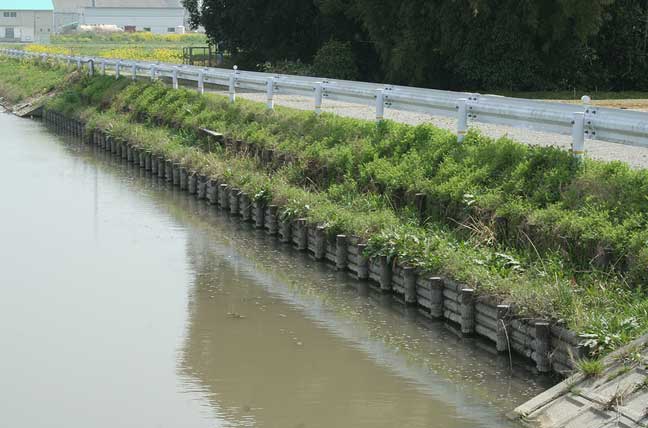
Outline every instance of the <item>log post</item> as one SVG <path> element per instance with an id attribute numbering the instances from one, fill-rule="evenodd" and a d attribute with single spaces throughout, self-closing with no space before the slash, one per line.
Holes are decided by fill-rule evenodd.
<path id="1" fill-rule="evenodd" d="M 251 213 L 252 206 L 251 201 L 247 193 L 241 192 L 239 204 L 240 204 L 242 220 L 245 222 L 251 221 L 252 217 L 252 211 Z"/>
<path id="2" fill-rule="evenodd" d="M 443 293 L 444 287 L 444 283 L 441 277 L 430 277 L 430 314 L 432 318 L 439 319 L 443 318 L 444 312 L 444 298 Z"/>
<path id="3" fill-rule="evenodd" d="M 173 163 L 169 160 L 165 160 L 165 180 L 170 183 L 174 182 L 173 181 Z"/>
<path id="4" fill-rule="evenodd" d="M 239 204 L 240 200 L 239 196 L 240 192 L 239 189 L 235 188 L 231 188 L 229 192 L 229 209 L 231 214 L 236 216 L 240 215 L 240 209 Z"/>
<path id="5" fill-rule="evenodd" d="M 268 234 L 273 236 L 278 233 L 278 207 L 275 205 L 268 205 L 268 217 L 265 221 Z"/>
<path id="6" fill-rule="evenodd" d="M 254 211 L 255 215 L 255 228 L 259 229 L 263 229 L 264 225 L 265 204 L 263 202 L 259 201 L 254 201 L 253 206 Z"/>
<path id="7" fill-rule="evenodd" d="M 165 172 L 166 166 L 165 168 L 166 163 L 164 157 L 160 155 L 157 158 L 158 177 L 163 179 L 165 176 Z"/>
<path id="8" fill-rule="evenodd" d="M 181 190 L 186 190 L 188 185 L 188 172 L 186 168 L 184 167 L 179 167 L 179 185 Z"/>
<path id="9" fill-rule="evenodd" d="M 306 219 L 301 218 L 296 220 L 296 228 L 292 231 L 296 234 L 297 242 L 296 247 L 298 251 L 303 251 L 307 250 L 307 235 Z"/>
<path id="10" fill-rule="evenodd" d="M 147 151 L 145 154 L 145 170 L 150 171 L 151 171 L 152 167 L 151 162 L 151 152 Z"/>
<path id="11" fill-rule="evenodd" d="M 381 255 L 383 256 L 379 256 L 380 274 L 379 284 L 382 292 L 391 292 L 392 288 L 392 270 L 391 259 L 387 256 Z"/>
<path id="12" fill-rule="evenodd" d="M 189 175 L 188 179 L 188 183 L 187 188 L 188 193 L 192 195 L 196 194 L 197 188 L 197 175 L 194 171 Z"/>
<path id="13" fill-rule="evenodd" d="M 369 260 L 365 253 L 367 245 L 365 244 L 357 244 L 358 259 L 357 266 L 357 278 L 360 280 L 365 280 L 369 278 Z"/>
<path id="14" fill-rule="evenodd" d="M 417 214 L 418 219 L 420 224 L 422 224 L 425 222 L 426 194 L 424 193 L 417 193 L 415 196 L 415 203 Z"/>
<path id="15" fill-rule="evenodd" d="M 314 259 L 319 261 L 323 259 L 325 254 L 325 250 L 326 236 L 325 227 L 318 225 L 315 230 L 314 254 Z"/>
<path id="16" fill-rule="evenodd" d="M 208 182 L 207 187 L 207 199 L 211 205 L 213 205 L 217 204 L 218 191 L 217 188 L 218 184 L 217 180 L 211 178 Z"/>
<path id="17" fill-rule="evenodd" d="M 173 163 L 172 166 L 172 182 L 173 186 L 179 186 L 180 184 L 180 165 L 177 163 Z"/>
<path id="18" fill-rule="evenodd" d="M 403 267 L 404 281 L 405 296 L 404 296 L 406 304 L 410 304 L 412 305 L 417 303 L 416 276 L 415 268 L 409 267 Z"/>
<path id="19" fill-rule="evenodd" d="M 461 331 L 463 335 L 468 336 L 474 334 L 475 328 L 475 316 L 474 293 L 474 289 L 466 288 L 461 289 L 460 298 Z"/>
<path id="20" fill-rule="evenodd" d="M 347 236 L 342 234 L 336 236 L 336 251 L 335 262 L 337 270 L 344 270 L 347 268 L 348 258 L 348 249 Z"/>
<path id="21" fill-rule="evenodd" d="M 535 327 L 535 353 L 534 353 L 537 370 L 542 373 L 546 373 L 551 371 L 551 363 L 549 355 L 551 340 L 550 324 L 544 321 L 535 322 L 534 329 Z"/>
<path id="22" fill-rule="evenodd" d="M 509 343 L 508 336 L 509 326 L 508 319 L 510 311 L 510 305 L 498 305 L 497 308 L 496 346 L 497 351 L 501 353 L 506 352 L 509 348 L 508 341 Z"/>
<path id="23" fill-rule="evenodd" d="M 206 198 L 207 192 L 207 184 L 208 180 L 206 176 L 201 174 L 198 178 L 197 183 L 197 188 L 196 195 L 197 199 L 201 200 Z"/>

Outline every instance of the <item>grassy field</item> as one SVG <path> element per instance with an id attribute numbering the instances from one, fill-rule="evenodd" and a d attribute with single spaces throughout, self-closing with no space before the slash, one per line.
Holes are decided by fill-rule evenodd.
<path id="1" fill-rule="evenodd" d="M 226 98 L 212 94 L 200 95 L 187 89 L 174 91 L 161 84 L 98 77 L 71 84 L 49 107 L 87 120 L 90 127 L 99 127 L 165 155 L 190 163 L 194 168 L 214 176 L 227 177 L 249 193 L 284 207 L 283 217 L 303 217 L 326 226 L 328 232 L 362 236 L 368 243 L 369 255 L 388 255 L 416 267 L 455 278 L 476 288 L 479 293 L 499 296 L 515 305 L 521 313 L 564 320 L 570 328 L 586 335 L 594 356 L 604 354 L 648 330 L 648 197 L 648 170 L 632 170 L 622 163 L 577 162 L 567 153 L 554 148 L 526 146 L 507 139 L 492 140 L 471 131 L 462 145 L 451 133 L 427 125 L 411 126 L 387 121 L 377 126 L 371 122 L 281 108 L 269 112 L 264 105 L 241 100 L 232 106 Z M 289 154 L 297 161 L 277 171 L 266 170 L 252 159 L 231 157 L 226 153 L 205 153 L 194 131 L 203 126 Z M 0 62 L 0 91 L 9 92 L 20 83 L 6 75 L 43 76 L 58 72 L 44 66 L 5 60 Z M 413 195 L 420 192 L 428 196 L 422 224 L 413 202 Z"/>
<path id="2" fill-rule="evenodd" d="M 128 33 L 102 34 L 85 33 L 70 35 L 53 36 L 50 44 L 35 44 L 11 45 L 7 47 L 24 49 L 30 52 L 71 55 L 99 56 L 109 58 L 117 58 L 127 60 L 134 60 L 155 61 L 171 63 L 183 63 L 183 47 L 190 46 L 206 46 L 207 42 L 205 36 L 201 34 L 176 34 L 158 35 L 146 32 L 140 33 Z"/>

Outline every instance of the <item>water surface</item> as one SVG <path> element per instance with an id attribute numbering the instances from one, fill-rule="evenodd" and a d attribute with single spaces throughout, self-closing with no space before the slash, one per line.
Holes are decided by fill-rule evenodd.
<path id="1" fill-rule="evenodd" d="M 442 323 L 430 323 L 372 289 L 286 248 L 276 241 L 134 167 L 94 148 L 54 136 L 39 123 L 0 113 L 1 144 L 0 177 L 2 192 L 0 223 L 0 426 L 15 427 L 350 427 L 506 427 L 505 413 L 548 386 L 546 380 L 536 381 L 527 367 L 516 362 L 511 372 L 508 359 L 497 355 L 481 341 L 462 339 Z"/>

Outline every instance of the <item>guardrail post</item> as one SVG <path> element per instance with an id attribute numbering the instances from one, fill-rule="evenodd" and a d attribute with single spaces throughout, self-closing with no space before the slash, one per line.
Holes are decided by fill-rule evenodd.
<path id="1" fill-rule="evenodd" d="M 572 155 L 578 159 L 582 159 L 584 155 L 584 113 L 578 112 L 573 114 L 572 127 Z"/>
<path id="2" fill-rule="evenodd" d="M 121 66 L 121 60 L 118 60 L 115 66 L 115 78 L 118 79 L 120 78 Z"/>
<path id="3" fill-rule="evenodd" d="M 201 94 L 205 93 L 204 92 L 204 72 L 201 70 L 200 69 L 198 76 L 198 92 Z"/>
<path id="4" fill-rule="evenodd" d="M 379 88 L 376 92 L 376 102 L 375 106 L 376 122 L 381 122 L 384 118 L 384 90 Z"/>
<path id="5" fill-rule="evenodd" d="M 467 111 L 467 99 L 463 98 L 458 100 L 458 105 L 457 130 L 458 142 L 463 142 L 468 128 L 467 123 L 468 118 Z"/>
<path id="6" fill-rule="evenodd" d="M 106 74 L 106 62 L 107 61 L 103 60 L 101 62 L 101 73 L 104 77 Z"/>
<path id="7" fill-rule="evenodd" d="M 235 77 L 237 68 L 238 67 L 234 66 L 234 70 L 232 74 L 229 79 L 229 99 L 231 103 L 234 103 L 236 98 L 235 83 Z"/>
<path id="8" fill-rule="evenodd" d="M 151 67 L 151 81 L 155 81 L 156 79 L 156 67 L 157 66 L 153 65 Z"/>
<path id="9" fill-rule="evenodd" d="M 132 80 L 136 80 L 137 76 L 137 66 L 136 62 L 133 62 L 132 65 Z"/>
<path id="10" fill-rule="evenodd" d="M 77 58 L 76 63 L 76 65 L 77 71 L 81 70 L 82 66 L 82 63 L 80 58 Z"/>
<path id="11" fill-rule="evenodd" d="M 94 60 L 92 59 L 91 58 L 88 62 L 88 73 L 90 77 L 94 76 Z"/>
<path id="12" fill-rule="evenodd" d="M 69 67 L 71 63 L 71 57 L 69 56 L 67 57 L 66 58 L 66 67 L 70 68 Z"/>
<path id="13" fill-rule="evenodd" d="M 274 94 L 274 79 L 275 78 L 271 77 L 267 80 L 266 84 L 267 106 L 268 109 L 273 109 L 274 107 L 274 102 L 273 98 Z"/>
<path id="14" fill-rule="evenodd" d="M 322 82 L 316 82 L 315 91 L 315 95 L 314 106 L 315 112 L 318 116 L 321 113 L 322 99 L 323 92 L 322 91 L 323 89 Z"/>
<path id="15" fill-rule="evenodd" d="M 44 64 L 45 63 L 47 62 L 47 55 L 48 54 L 45 53 L 41 54 L 41 60 Z"/>
<path id="16" fill-rule="evenodd" d="M 172 83 L 173 89 L 178 89 L 178 67 L 176 66 L 174 66 L 172 76 Z"/>

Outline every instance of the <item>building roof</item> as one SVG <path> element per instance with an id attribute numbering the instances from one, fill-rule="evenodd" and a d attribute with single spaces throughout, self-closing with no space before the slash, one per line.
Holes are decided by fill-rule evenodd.
<path id="1" fill-rule="evenodd" d="M 183 8 L 179 0 L 95 0 L 95 7 L 105 7 L 132 8 Z"/>
<path id="2" fill-rule="evenodd" d="M 93 5 L 93 0 L 54 0 L 55 10 L 76 10 L 87 7 L 110 8 L 182 8 L 180 0 L 95 0 Z M 0 0 L 0 4 L 4 1 L 10 1 L 18 3 L 24 0 Z M 36 0 L 27 0 L 31 2 Z"/>
<path id="3" fill-rule="evenodd" d="M 54 10 L 52 0 L 0 0 L 0 10 Z"/>

